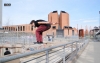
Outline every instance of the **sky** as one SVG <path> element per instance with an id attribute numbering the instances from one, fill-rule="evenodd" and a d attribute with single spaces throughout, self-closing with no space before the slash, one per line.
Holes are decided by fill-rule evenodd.
<path id="1" fill-rule="evenodd" d="M 100 9 L 100 0 L 3 0 L 2 5 L 5 3 L 11 3 L 11 6 L 8 7 L 2 6 L 2 12 L 3 10 L 2 15 L 3 21 L 2 25 L 4 26 L 9 25 L 14 25 L 27 24 L 31 23 L 29 22 L 34 19 L 34 20 L 41 19 L 48 20 L 48 14 L 53 11 L 57 10 L 60 15 L 60 11 L 66 11 L 69 15 L 70 26 L 75 27 L 77 28 L 77 24 L 78 24 L 78 28 L 86 28 L 86 25 L 89 29 L 91 25 L 91 29 L 92 28 L 95 26 L 99 26 L 100 17 L 99 13 Z"/>

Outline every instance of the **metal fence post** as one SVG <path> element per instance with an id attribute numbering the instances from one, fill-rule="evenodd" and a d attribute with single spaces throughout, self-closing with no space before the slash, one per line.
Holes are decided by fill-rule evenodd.
<path id="1" fill-rule="evenodd" d="M 63 48 L 63 63 L 65 63 L 66 59 L 65 61 L 65 45 Z"/>
<path id="2" fill-rule="evenodd" d="M 18 25 L 17 28 L 17 42 L 15 43 L 18 43 Z"/>
<path id="3" fill-rule="evenodd" d="M 3 34 L 2 38 L 3 36 L 3 45 L 4 43 L 4 31 Z"/>
<path id="4" fill-rule="evenodd" d="M 78 45 L 76 41 L 76 51 L 78 51 Z"/>
<path id="5" fill-rule="evenodd" d="M 46 63 L 49 63 L 49 51 L 48 50 L 44 52 L 46 52 Z"/>
<path id="6" fill-rule="evenodd" d="M 71 52 L 73 52 L 73 42 L 71 45 Z"/>

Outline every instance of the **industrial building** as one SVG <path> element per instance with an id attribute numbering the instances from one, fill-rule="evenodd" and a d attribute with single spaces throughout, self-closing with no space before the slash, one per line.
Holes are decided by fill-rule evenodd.
<path id="1" fill-rule="evenodd" d="M 52 21 L 53 23 L 58 22 L 59 24 L 54 25 L 53 24 L 49 30 L 44 32 L 43 35 L 44 36 L 49 35 L 53 35 L 57 37 L 69 37 L 75 35 L 77 35 L 77 30 L 74 26 L 74 28 L 70 26 L 69 22 L 70 24 L 69 18 L 69 14 L 67 12 L 63 11 L 60 12 L 60 16 L 58 13 L 58 11 L 52 11 L 54 12 L 50 12 L 48 15 L 48 21 Z M 24 32 L 36 34 L 35 33 L 36 28 L 34 28 L 29 24 L 20 24 L 22 25 L 17 25 L 3 26 L 4 31 L 5 30 L 12 31 L 14 31 L 17 32 L 15 31 L 20 32 Z M 31 20 L 30 19 L 30 21 L 31 21 Z M 51 33 L 51 31 L 52 31 L 52 32 Z"/>

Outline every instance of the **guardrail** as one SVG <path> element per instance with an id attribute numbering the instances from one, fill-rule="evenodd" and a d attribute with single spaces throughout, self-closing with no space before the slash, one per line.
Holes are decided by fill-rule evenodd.
<path id="1" fill-rule="evenodd" d="M 84 39 L 86 38 L 82 39 L 81 40 L 68 43 L 55 46 L 54 46 L 47 48 L 39 50 L 32 51 L 24 53 L 18 54 L 12 56 L 8 56 L 1 58 L 0 59 L 0 63 L 7 63 L 5 62 L 10 63 L 12 63 L 14 62 L 11 60 L 15 60 L 19 59 L 19 61 L 13 63 L 30 63 L 32 62 L 33 63 L 65 63 L 69 61 L 76 55 L 77 55 L 78 52 L 85 47 L 88 43 L 88 39 Z"/>
<path id="2" fill-rule="evenodd" d="M 94 38 L 99 41 L 100 41 L 100 31 L 99 31 L 95 34 Z"/>
<path id="3" fill-rule="evenodd" d="M 35 35 L 31 33 L 19 32 L 15 32 L 11 31 L 13 32 L 1 32 L 0 35 L 0 42 L 1 44 L 8 43 L 15 44 L 20 42 L 21 44 L 25 44 L 33 42 L 36 40 L 35 37 Z"/>

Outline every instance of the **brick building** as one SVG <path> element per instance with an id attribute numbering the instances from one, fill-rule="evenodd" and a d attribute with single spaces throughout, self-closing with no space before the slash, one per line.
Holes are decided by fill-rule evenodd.
<path id="1" fill-rule="evenodd" d="M 56 36 L 60 33 L 63 33 L 61 34 L 65 37 L 68 36 L 77 35 L 77 29 L 76 28 L 72 28 L 69 23 L 69 14 L 67 12 L 63 11 L 59 12 L 61 13 L 59 15 L 57 11 L 52 11 L 54 12 L 50 12 L 48 15 L 48 21 L 52 21 L 53 23 L 58 22 L 59 24 L 54 25 L 53 24 L 49 30 L 44 32 L 43 35 L 43 36 L 50 35 L 55 35 Z M 15 25 L 7 26 L 3 26 L 3 29 L 6 30 L 10 31 L 14 31 L 17 32 L 15 31 L 20 32 L 25 32 L 29 33 L 27 32 L 35 34 L 35 32 L 36 28 L 34 28 L 29 24 L 23 24 L 21 25 Z M 31 20 L 30 19 L 30 21 L 31 21 Z M 59 31 L 60 31 L 61 32 L 59 32 Z"/>
<path id="2" fill-rule="evenodd" d="M 86 37 L 89 33 L 87 26 L 86 27 L 85 31 L 85 35 Z"/>

